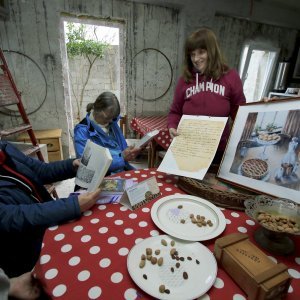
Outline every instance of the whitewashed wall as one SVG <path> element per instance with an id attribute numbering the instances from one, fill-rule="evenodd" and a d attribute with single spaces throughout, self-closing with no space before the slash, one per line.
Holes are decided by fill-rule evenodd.
<path id="1" fill-rule="evenodd" d="M 124 108 L 130 118 L 136 115 L 152 113 L 166 113 L 172 100 L 174 87 L 180 72 L 183 42 L 187 34 L 203 25 L 211 26 L 219 35 L 222 47 L 226 54 L 230 65 L 237 67 L 240 47 L 244 39 L 252 36 L 256 33 L 255 26 L 251 22 L 258 22 L 299 29 L 299 12 L 280 6 L 271 5 L 269 0 L 254 1 L 254 7 L 250 10 L 249 1 L 221 0 L 171 0 L 167 1 L 159 0 L 50 0 L 9 0 L 9 20 L 0 20 L 0 48 L 5 49 L 16 50 L 33 58 L 45 75 L 47 86 L 47 94 L 46 101 L 38 111 L 30 115 L 30 119 L 34 127 L 38 129 L 55 128 L 59 127 L 63 129 L 63 148 L 66 155 L 69 142 L 67 116 L 68 112 L 65 108 L 65 98 L 62 73 L 63 67 L 61 56 L 60 39 L 60 17 L 64 14 L 92 17 L 96 19 L 121 20 L 125 25 L 125 35 L 126 41 L 123 52 L 125 64 L 125 83 Z M 167 86 L 170 80 L 170 72 L 165 59 L 159 54 L 152 52 L 140 54 L 132 63 L 132 58 L 140 51 L 146 48 L 153 48 L 162 51 L 167 57 L 171 64 L 174 74 L 170 88 L 164 96 L 155 101 L 145 101 L 140 98 L 156 98 Z M 269 37 L 283 40 L 278 45 L 285 45 L 289 54 L 295 46 L 296 30 L 292 29 L 288 31 L 280 31 Z M 247 24 L 242 22 L 230 21 L 226 18 L 216 20 L 216 15 L 229 15 L 250 20 Z M 0 114 L 0 125 L 4 123 L 15 122 L 14 117 L 8 118 Z M 261 33 L 268 34 L 267 26 Z M 147 55 L 153 57 L 150 64 Z M 34 83 L 30 88 L 35 90 Z"/>
<path id="2" fill-rule="evenodd" d="M 124 20 L 126 29 L 126 42 L 124 46 L 125 68 L 125 82 L 126 98 L 122 100 L 126 103 L 125 108 L 128 112 L 129 118 L 136 114 L 141 114 L 149 109 L 153 112 L 167 112 L 171 101 L 175 80 L 173 79 L 169 92 L 153 106 L 143 105 L 143 101 L 135 97 L 135 89 L 133 85 L 143 85 L 144 81 L 140 82 L 141 78 L 132 78 L 133 73 L 131 59 L 139 51 L 148 47 L 161 49 L 172 63 L 172 68 L 177 69 L 178 47 L 178 14 L 176 9 L 126 1 L 111 0 L 95 1 L 97 0 L 83 1 L 67 0 L 63 1 L 57 0 L 53 1 L 39 0 L 10 0 L 10 16 L 8 20 L 0 21 L 0 47 L 4 49 L 17 50 L 33 58 L 40 67 L 45 75 L 47 83 L 47 99 L 40 109 L 29 117 L 35 129 L 62 128 L 64 133 L 63 138 L 64 153 L 67 154 L 68 138 L 68 127 L 65 106 L 60 43 L 60 20 L 62 12 L 74 15 L 84 15 L 103 19 L 107 18 L 119 20 Z M 1 120 L 9 124 L 12 120 L 1 115 Z M 147 65 L 143 68 L 147 69 Z"/>

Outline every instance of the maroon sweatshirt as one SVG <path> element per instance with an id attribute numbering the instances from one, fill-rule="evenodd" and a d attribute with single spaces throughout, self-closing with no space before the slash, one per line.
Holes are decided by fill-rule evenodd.
<path id="1" fill-rule="evenodd" d="M 190 115 L 195 115 L 221 117 L 230 117 L 234 120 L 237 110 L 239 105 L 245 103 L 246 101 L 241 80 L 236 70 L 232 69 L 218 80 L 206 80 L 204 76 L 197 73 L 196 72 L 194 80 L 190 83 L 186 83 L 182 77 L 179 78 L 176 88 L 173 101 L 168 117 L 168 128 L 177 128 L 179 122 L 183 114 Z M 222 136 L 218 149 L 218 151 L 224 151 L 226 146 L 230 131 L 227 123 Z"/>

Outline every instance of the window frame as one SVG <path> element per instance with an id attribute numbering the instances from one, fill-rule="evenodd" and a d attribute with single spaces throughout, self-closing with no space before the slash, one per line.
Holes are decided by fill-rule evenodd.
<path id="1" fill-rule="evenodd" d="M 272 45 L 265 43 L 253 41 L 247 41 L 243 44 L 242 51 L 242 52 L 239 65 L 239 74 L 241 78 L 243 86 L 244 86 L 245 81 L 247 78 L 247 74 L 250 61 L 252 53 L 253 50 L 264 51 L 275 52 L 274 62 L 270 68 L 270 70 L 267 75 L 261 97 L 267 96 L 268 93 L 270 88 L 271 82 L 271 80 L 274 74 L 275 67 L 276 67 L 278 63 L 278 59 L 280 51 L 280 48 L 272 46 Z M 246 53 L 245 55 L 245 51 L 247 51 Z"/>

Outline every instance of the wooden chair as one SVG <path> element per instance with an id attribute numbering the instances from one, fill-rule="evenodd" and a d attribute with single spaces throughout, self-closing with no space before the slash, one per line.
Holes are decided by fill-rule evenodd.
<path id="1" fill-rule="evenodd" d="M 166 154 L 167 151 L 165 150 L 159 150 L 161 151 L 156 151 L 155 158 L 154 166 L 157 167 L 158 167 L 162 160 Z"/>
<path id="2" fill-rule="evenodd" d="M 128 146 L 135 145 L 140 138 L 139 134 L 137 139 L 127 138 L 128 128 L 128 119 L 126 114 L 120 118 L 119 123 L 120 128 L 126 140 Z M 147 148 L 144 148 L 140 155 L 141 156 L 146 156 L 149 162 L 150 157 L 149 156 L 149 146 L 145 147 Z M 139 159 L 138 159 L 133 162 L 135 163 L 139 163 Z"/>
<path id="3" fill-rule="evenodd" d="M 126 140 L 127 136 L 127 116 L 125 113 L 125 115 L 120 117 L 119 124 L 121 130 Z"/>

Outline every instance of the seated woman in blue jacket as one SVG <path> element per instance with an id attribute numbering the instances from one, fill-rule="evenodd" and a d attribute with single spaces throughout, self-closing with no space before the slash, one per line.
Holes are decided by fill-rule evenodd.
<path id="1" fill-rule="evenodd" d="M 120 112 L 120 106 L 117 97 L 112 92 L 104 92 L 99 95 L 94 103 L 89 103 L 87 106 L 87 115 L 80 123 L 75 126 L 74 131 L 74 142 L 77 159 L 81 157 L 85 146 L 88 139 L 110 150 L 113 160 L 108 171 L 107 175 L 114 174 L 123 171 L 135 169 L 127 161 L 133 160 L 140 151 L 140 148 L 134 148 L 134 146 L 128 147 L 125 139 L 118 124 L 118 120 Z"/>
<path id="2" fill-rule="evenodd" d="M 31 271 L 39 257 L 45 230 L 49 227 L 63 223 L 80 217 L 81 213 L 91 208 L 99 198 L 100 188 L 93 192 L 77 195 L 71 195 L 66 198 L 62 198 L 54 200 L 43 185 L 74 177 L 80 163 L 78 159 L 70 159 L 48 163 L 26 156 L 11 144 L 5 141 L 0 141 L 0 239 L 1 243 L 0 250 L 0 266 L 9 277 L 15 277 L 27 272 Z"/>

